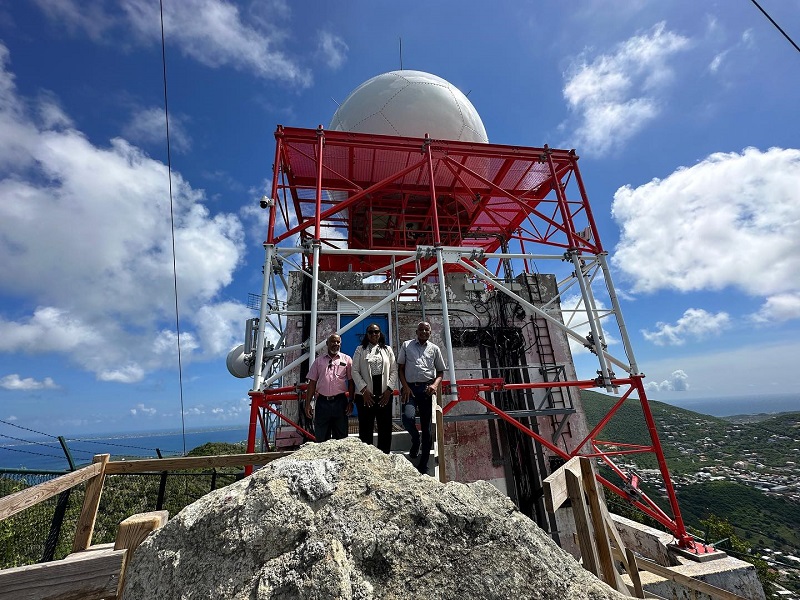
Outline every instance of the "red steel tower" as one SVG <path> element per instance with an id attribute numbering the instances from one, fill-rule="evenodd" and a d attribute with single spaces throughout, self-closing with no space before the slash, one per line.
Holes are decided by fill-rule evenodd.
<path id="1" fill-rule="evenodd" d="M 479 404 L 487 418 L 497 419 L 532 441 L 550 457 L 565 460 L 578 455 L 598 458 L 615 476 L 599 478 L 609 491 L 627 500 L 672 532 L 682 548 L 696 547 L 684 524 L 613 283 L 605 251 L 591 209 L 575 151 L 369 134 L 317 129 L 277 128 L 271 197 L 261 200 L 269 215 L 259 319 L 253 319 L 242 358 L 253 376 L 249 450 L 254 452 L 259 418 L 266 436 L 263 414 L 279 416 L 284 425 L 311 436 L 285 406 L 301 398 L 302 382 L 286 379 L 321 349 L 316 326 L 305 327 L 299 338 L 287 302 L 290 287 L 283 275 L 284 266 L 294 266 L 311 290 L 302 316 L 307 324 L 321 323 L 324 315 L 318 300 L 323 292 L 345 296 L 346 290 L 326 290 L 326 273 L 357 273 L 362 280 L 385 282 L 378 301 L 357 310 L 347 324 L 334 326 L 342 335 L 391 305 L 400 310 L 432 290 L 441 309 L 442 340 L 448 363 L 440 406 L 445 419 L 462 402 Z M 514 318 L 525 323 L 539 323 L 592 352 L 597 362 L 596 378 L 578 379 L 570 369 L 549 377 L 540 359 L 537 377 L 486 376 L 492 369 L 459 377 L 456 358 L 458 332 L 449 310 L 455 300 L 446 282 L 458 276 L 469 293 L 513 303 Z M 537 393 L 546 398 L 597 387 L 620 395 L 615 405 L 590 432 L 565 438 L 562 429 L 570 412 L 565 404 L 528 403 L 525 410 L 511 410 L 494 400 L 506 393 Z M 603 428 L 626 401 L 639 403 L 651 442 L 638 446 L 602 439 Z M 663 509 L 637 487 L 638 478 L 617 465 L 627 455 L 654 454 L 669 506 Z M 555 283 L 552 298 L 537 302 L 521 285 L 537 277 L 538 266 L 547 262 L 567 273 Z M 612 354 L 606 344 L 607 333 L 619 340 L 620 356 Z M 561 306 L 568 294 L 580 298 L 569 312 Z M 551 435 L 542 433 L 542 422 L 549 423 Z"/>

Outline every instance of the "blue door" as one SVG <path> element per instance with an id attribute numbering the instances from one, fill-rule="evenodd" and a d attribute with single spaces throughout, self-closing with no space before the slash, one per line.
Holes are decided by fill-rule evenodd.
<path id="1" fill-rule="evenodd" d="M 373 314 L 342 335 L 342 351 L 352 357 L 357 346 L 361 344 L 365 335 L 367 326 L 373 323 L 379 325 L 386 338 L 386 343 L 391 346 L 391 341 L 388 334 L 388 315 L 384 314 Z M 344 314 L 340 316 L 340 328 L 345 326 L 357 318 L 358 315 L 350 314 Z"/>

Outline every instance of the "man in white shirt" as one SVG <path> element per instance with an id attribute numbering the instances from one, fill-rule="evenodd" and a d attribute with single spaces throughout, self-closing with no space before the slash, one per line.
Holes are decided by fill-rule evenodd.
<path id="1" fill-rule="evenodd" d="M 402 344 L 397 358 L 398 372 L 401 381 L 402 421 L 405 428 L 411 436 L 412 442 L 410 456 L 415 459 L 419 451 L 419 460 L 417 468 L 420 473 L 427 473 L 432 445 L 431 435 L 432 397 L 441 382 L 446 365 L 440 348 L 429 340 L 432 326 L 427 322 L 419 322 L 416 332 L 417 337 Z M 417 430 L 415 414 L 419 412 L 421 435 Z"/>

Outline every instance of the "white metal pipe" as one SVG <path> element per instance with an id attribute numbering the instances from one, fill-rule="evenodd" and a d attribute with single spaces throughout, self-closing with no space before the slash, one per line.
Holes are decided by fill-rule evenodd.
<path id="1" fill-rule="evenodd" d="M 592 336 L 592 340 L 599 363 L 602 378 L 607 391 L 614 391 L 610 383 L 611 379 L 611 375 L 610 370 L 606 362 L 603 350 L 605 343 L 605 338 L 597 316 L 596 306 L 591 288 L 587 283 L 582 269 L 580 253 L 574 251 L 570 253 L 575 270 L 576 277 L 584 300 L 587 315 Z"/>
<path id="2" fill-rule="evenodd" d="M 344 333 L 371 315 L 384 305 L 392 301 L 407 289 L 416 283 L 418 279 L 425 277 L 435 269 L 437 265 L 432 265 L 414 279 L 398 289 L 380 302 L 372 307 L 339 331 L 340 334 Z M 276 373 L 269 377 L 266 381 L 266 385 L 270 385 L 279 378 L 289 372 L 295 367 L 300 364 L 311 355 L 316 356 L 316 352 L 319 348 L 314 348 L 313 352 L 306 351 L 294 361 Z M 324 345 L 324 341 L 319 343 L 320 348 Z M 308 348 L 311 348 L 310 338 Z"/>
<path id="3" fill-rule="evenodd" d="M 394 257 L 391 257 L 392 261 L 385 266 L 372 271 L 368 273 L 363 274 L 364 278 L 384 273 L 388 270 L 392 270 L 394 277 L 394 270 L 396 267 L 404 265 L 415 261 L 416 259 L 413 255 L 412 257 L 408 257 L 398 262 L 394 262 Z"/>
<path id="4" fill-rule="evenodd" d="M 371 307 L 340 330 L 340 333 L 345 333 L 370 316 L 380 308 L 391 302 L 406 290 L 412 286 L 417 282 L 431 273 L 436 267 L 436 265 L 432 265 L 414 278 L 395 291 Z"/>
<path id="5" fill-rule="evenodd" d="M 309 370 L 316 358 L 317 328 L 318 289 L 319 279 L 319 254 L 320 244 L 319 240 L 314 240 L 312 246 L 312 275 L 311 298 L 311 311 L 309 333 L 309 348 L 311 349 L 309 361 Z M 317 214 L 320 214 L 318 209 Z"/>
<path id="6" fill-rule="evenodd" d="M 641 375 L 638 367 L 627 330 L 610 273 L 607 262 L 607 253 L 603 253 L 598 256 L 600 267 L 603 272 L 613 311 L 616 317 L 626 355 L 630 363 L 630 371 L 632 375 Z"/>
<path id="7" fill-rule="evenodd" d="M 530 311 L 540 316 L 571 337 L 583 345 L 586 341 L 585 338 L 531 303 L 506 287 L 501 283 L 492 279 L 481 272 L 469 263 L 462 259 L 458 264 L 462 266 L 469 271 L 481 279 L 491 284 L 496 288 L 515 300 Z M 627 371 L 628 366 L 603 350 L 605 358 Z"/>
<path id="8" fill-rule="evenodd" d="M 450 328 L 448 302 L 442 249 L 440 246 L 437 250 L 437 266 L 439 279 L 440 297 L 442 308 L 444 343 L 447 354 L 447 359 L 448 377 L 450 381 L 450 392 L 449 397 L 454 398 L 458 398 L 458 393 L 455 373 L 453 349 L 452 348 L 452 337 Z"/>
<path id="9" fill-rule="evenodd" d="M 254 379 L 252 391 L 260 391 L 263 380 L 262 370 L 264 353 L 267 303 L 269 288 L 269 279 L 268 274 L 271 270 L 272 259 L 275 247 L 273 244 L 264 244 L 265 250 L 264 272 L 265 274 L 262 284 L 260 309 L 256 343 L 256 353 L 254 367 Z"/>
<path id="10" fill-rule="evenodd" d="M 318 280 L 318 285 L 330 291 L 337 296 L 352 304 L 356 310 L 360 311 L 364 310 L 364 307 L 360 305 L 326 283 Z M 295 267 L 297 271 L 306 277 L 313 278 L 313 276 L 297 265 L 292 262 L 287 260 L 289 264 Z M 291 314 L 291 313 L 284 311 L 284 314 Z M 325 314 L 324 312 L 320 311 L 320 314 Z M 318 263 L 318 256 L 317 258 L 317 265 Z M 302 314 L 302 310 L 301 312 L 297 314 Z"/>

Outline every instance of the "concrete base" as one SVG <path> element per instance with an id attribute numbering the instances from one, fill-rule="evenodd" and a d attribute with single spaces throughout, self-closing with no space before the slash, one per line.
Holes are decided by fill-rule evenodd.
<path id="1" fill-rule="evenodd" d="M 763 600 L 765 596 L 754 566 L 718 551 L 708 556 L 714 560 L 697 561 L 694 555 L 690 558 L 674 551 L 674 537 L 670 534 L 627 519 L 618 515 L 612 514 L 612 518 L 625 545 L 634 552 L 659 564 L 667 567 L 676 573 L 688 576 L 729 591 L 751 600 Z M 644 590 L 662 597 L 677 600 L 711 600 L 711 596 L 691 590 L 678 582 L 644 571 L 639 572 Z"/>
<path id="2" fill-rule="evenodd" d="M 671 571 L 694 578 L 715 586 L 729 591 L 749 600 L 764 600 L 765 596 L 754 566 L 732 557 L 727 556 L 717 560 L 703 563 L 699 563 L 685 559 L 679 559 L 687 562 L 677 566 L 669 567 Z M 711 595 L 688 589 L 679 583 L 645 571 L 640 571 L 639 575 L 644 590 L 662 597 L 677 600 L 715 600 Z"/>

